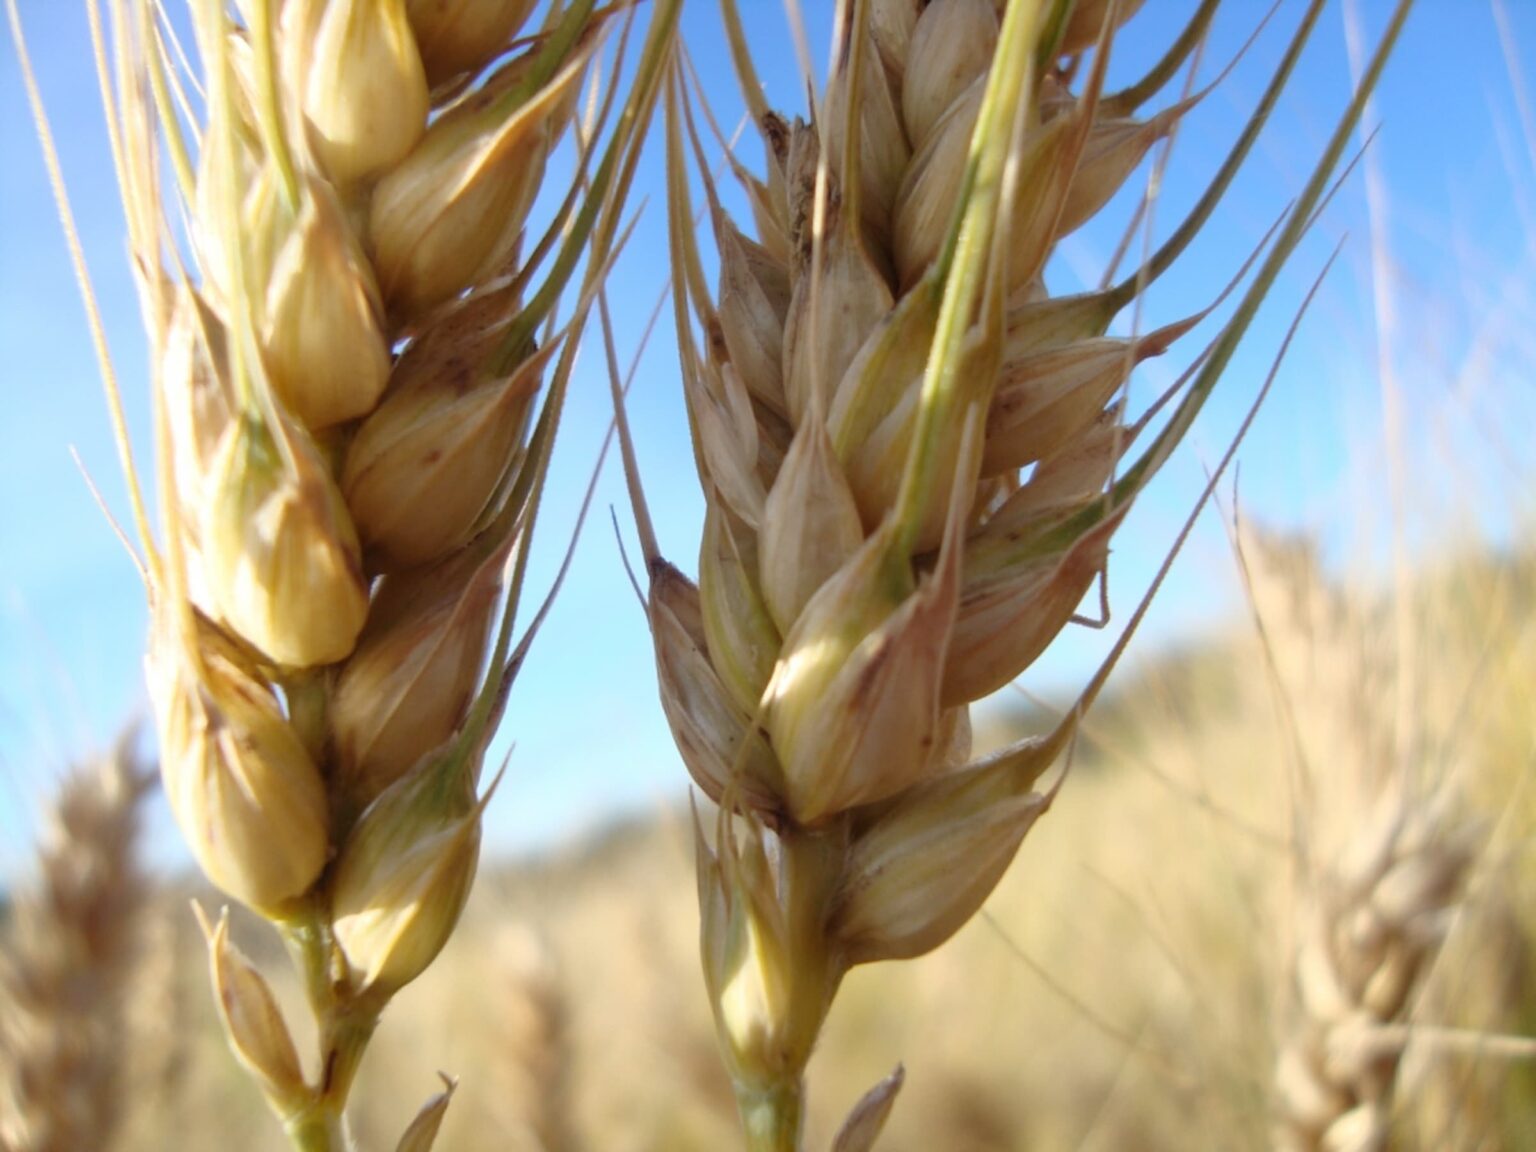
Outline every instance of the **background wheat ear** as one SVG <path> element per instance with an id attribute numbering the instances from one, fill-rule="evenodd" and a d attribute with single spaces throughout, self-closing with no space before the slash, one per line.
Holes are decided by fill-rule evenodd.
<path id="1" fill-rule="evenodd" d="M 1499 625 L 1501 589 L 1479 580 L 1486 603 L 1469 612 L 1452 571 L 1426 572 L 1385 592 L 1367 582 L 1345 584 L 1324 574 L 1315 546 L 1245 530 L 1239 551 L 1282 721 L 1290 789 L 1293 868 L 1282 993 L 1278 998 L 1273 1141 L 1278 1150 L 1451 1146 L 1422 1127 L 1420 1101 L 1433 1095 L 1433 1076 L 1451 1074 L 1441 1047 L 1487 1049 L 1485 1065 L 1462 1082 L 1470 1109 L 1474 1092 L 1508 1055 L 1536 1055 L 1530 1040 L 1458 1030 L 1443 1014 L 1454 1008 L 1441 958 L 1448 940 L 1490 956 L 1496 967 L 1519 958 L 1524 944 L 1498 931 L 1479 905 L 1506 865 L 1490 855 L 1496 825 L 1526 826 L 1525 816 L 1477 796 L 1482 778 L 1508 778 L 1508 768 L 1478 749 L 1475 699 L 1485 694 L 1498 698 L 1518 683 L 1520 632 Z M 1438 646 L 1437 670 L 1417 664 L 1401 630 L 1405 622 Z M 1424 1058 L 1412 1077 L 1405 1072 L 1407 1055 L 1416 1048 Z M 1481 632 L 1484 649 L 1476 658 L 1461 649 Z M 1490 1134 L 1500 1125 L 1491 1114 L 1483 1116 Z M 1514 1023 L 1507 1011 L 1495 1028 Z"/>
<path id="2" fill-rule="evenodd" d="M 149 891 L 138 860 L 141 801 L 151 786 L 152 773 L 134 750 L 135 738 L 126 735 L 111 752 L 75 767 L 62 778 L 42 822 L 35 877 L 13 891 L 9 920 L 0 950 L 0 1048 L 6 1052 L 0 1082 L 0 1138 L 17 1152 L 63 1152 L 85 1148 L 111 1149 L 129 1102 L 125 1093 L 135 1054 L 126 1026 L 141 941 L 141 916 Z"/>

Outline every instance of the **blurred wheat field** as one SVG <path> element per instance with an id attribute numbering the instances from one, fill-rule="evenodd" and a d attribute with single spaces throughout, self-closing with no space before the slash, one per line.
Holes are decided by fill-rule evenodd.
<path id="1" fill-rule="evenodd" d="M 1290 744 L 1279 714 L 1292 711 L 1299 747 L 1338 775 L 1382 736 L 1383 700 L 1396 673 L 1385 653 L 1383 594 L 1327 578 L 1304 540 L 1246 548 L 1286 708 L 1267 687 L 1259 634 L 1236 624 L 1221 638 L 1144 661 L 1091 716 L 1067 785 L 982 917 L 934 957 L 854 973 L 817 1056 L 809 1147 L 826 1147 L 833 1121 L 899 1055 L 911 1076 L 883 1148 L 976 1150 L 1264 1148 L 1294 880 Z M 486 864 L 460 932 L 434 970 L 394 1004 L 359 1081 L 358 1140 L 376 1148 L 410 1118 L 433 1066 L 463 1078 L 443 1132 L 444 1147 L 456 1150 L 698 1150 L 734 1147 L 734 1101 L 714 1055 L 711 1026 L 695 973 L 696 925 L 686 812 L 617 827 L 550 857 Z M 1416 722 L 1428 760 L 1454 775 L 1483 835 L 1469 893 L 1411 1016 L 1427 1037 L 1409 1046 L 1390 1147 L 1408 1150 L 1523 1149 L 1536 1127 L 1536 1065 L 1460 1042 L 1448 1048 L 1429 1035 L 1457 1029 L 1497 1040 L 1536 1032 L 1536 828 L 1531 711 L 1536 685 L 1536 554 L 1469 550 L 1418 576 L 1412 600 L 1432 660 Z M 187 910 L 188 887 L 161 888 L 141 928 L 151 945 L 134 972 L 124 1050 L 134 1054 L 120 1150 L 220 1147 L 276 1152 L 283 1142 L 226 1051 L 204 983 L 204 944 Z M 1321 597 L 1336 610 L 1332 658 L 1319 661 L 1297 623 L 1296 604 Z M 1038 707 L 1023 702 L 994 715 L 989 741 L 1039 723 Z M 253 921 L 235 927 L 253 958 L 282 968 Z"/>

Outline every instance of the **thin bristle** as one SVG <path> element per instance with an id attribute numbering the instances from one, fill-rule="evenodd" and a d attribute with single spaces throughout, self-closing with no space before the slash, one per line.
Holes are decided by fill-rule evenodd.
<path id="1" fill-rule="evenodd" d="M 116 372 L 109 352 L 99 306 L 80 243 L 78 230 L 53 140 L 53 134 L 37 84 L 16 0 L 6 0 L 9 24 L 18 55 L 29 106 L 43 150 L 50 187 L 64 232 L 76 281 L 85 303 L 92 345 L 95 352 L 120 461 L 128 481 L 134 524 L 140 543 L 149 557 L 153 557 L 151 526 L 140 486 Z M 103 79 L 103 97 L 108 100 L 105 67 L 99 44 L 99 14 L 95 0 L 89 5 L 99 73 Z M 108 122 L 112 125 L 114 157 L 120 152 L 115 132 L 116 121 L 109 111 Z M 154 561 L 135 559 L 143 576 Z"/>

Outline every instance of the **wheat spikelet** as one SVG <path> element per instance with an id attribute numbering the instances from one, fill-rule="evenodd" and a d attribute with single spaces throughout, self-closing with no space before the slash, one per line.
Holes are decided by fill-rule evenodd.
<path id="1" fill-rule="evenodd" d="M 529 0 L 201 0 L 189 6 L 205 75 L 192 79 L 171 68 L 170 26 L 157 2 L 113 5 L 112 75 L 101 78 L 153 354 L 163 539 L 142 538 L 152 621 L 147 667 L 168 801 L 202 869 L 221 890 L 274 923 L 294 954 L 319 1031 L 319 1054 L 305 1066 L 265 977 L 236 947 L 226 918 L 204 923 L 217 1002 L 232 1046 L 299 1149 L 349 1148 L 344 1112 L 352 1080 L 384 1005 L 432 962 L 456 925 L 477 869 L 484 804 L 480 766 L 533 630 L 514 643 L 512 624 L 579 326 L 617 243 L 618 213 L 677 15 L 677 0 L 657 5 L 635 86 L 624 101 L 595 74 L 575 170 L 542 234 L 528 225 L 550 158 L 574 120 L 605 35 L 631 6 L 555 0 L 534 25 Z M 425 1108 L 400 1145 L 423 1152 L 433 1140 L 451 1089 Z M 580 300 L 562 316 L 564 293 L 590 243 Z"/>
<path id="2" fill-rule="evenodd" d="M 107 1152 L 114 1144 L 125 1103 L 126 1076 L 132 1063 L 123 1028 L 139 945 L 138 926 L 148 887 L 138 865 L 139 803 L 151 780 L 125 740 L 115 751 L 74 769 L 62 780 L 39 842 L 38 875 L 33 883 L 17 893 L 7 947 L 0 954 L 0 1046 L 7 1054 L 0 1089 L 0 1137 L 14 1152 L 73 1152 L 87 1147 Z"/>
<path id="3" fill-rule="evenodd" d="M 1248 149 L 1257 116 L 1198 212 L 1149 263 L 1116 286 L 1074 297 L 1052 298 L 1042 275 L 1055 242 L 1101 209 L 1194 100 L 1139 118 L 1136 111 L 1178 70 L 1216 8 L 1208 2 L 1147 80 L 1119 94 L 1103 91 L 1109 48 L 1138 4 L 853 0 L 839 4 L 831 75 L 810 122 L 784 120 L 763 104 L 735 4 L 722 4 L 742 87 L 767 149 L 764 178 L 736 169 L 753 209 L 757 240 L 729 218 L 709 181 L 692 112 L 674 87 L 668 117 L 670 213 L 683 382 L 707 509 L 696 585 L 662 557 L 639 516 L 650 577 L 649 613 L 664 707 L 692 779 L 721 810 L 714 839 L 698 834 L 703 965 L 721 1046 L 752 1149 L 799 1148 L 804 1069 L 842 976 L 854 964 L 919 956 L 942 943 L 980 908 L 1053 793 L 1034 788 L 1071 736 L 1072 724 L 973 764 L 968 705 L 1015 678 L 1050 644 L 1104 568 L 1111 537 L 1136 495 L 1179 440 L 1312 209 L 1300 207 L 1170 423 L 1133 459 L 1146 418 L 1128 423 L 1123 390 L 1136 363 L 1165 351 L 1202 316 L 1127 340 L 1106 335 L 1112 319 L 1176 258 Z M 716 292 L 706 288 L 693 236 L 685 138 L 699 161 L 721 268 Z M 892 1079 L 857 1107 L 836 1148 L 859 1152 L 871 1146 L 897 1089 Z M 1322 7 L 1313 3 L 1264 99 L 1271 105 Z M 1359 104 L 1355 103 L 1301 201 L 1315 204 Z"/>

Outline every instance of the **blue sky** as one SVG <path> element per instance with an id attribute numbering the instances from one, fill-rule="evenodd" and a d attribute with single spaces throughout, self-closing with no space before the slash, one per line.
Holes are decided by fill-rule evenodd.
<path id="1" fill-rule="evenodd" d="M 1503 0 L 1504 39 L 1485 0 L 1421 0 L 1373 109 L 1384 129 L 1374 149 L 1388 210 L 1377 218 L 1391 286 L 1386 365 L 1406 400 L 1413 503 L 1500 539 L 1526 516 L 1536 343 L 1536 131 L 1512 84 L 1510 67 L 1536 80 L 1536 3 Z M 101 746 L 145 707 L 139 661 L 145 623 L 141 587 L 69 455 L 75 448 L 119 519 L 127 508 L 93 356 L 7 34 L 0 66 L 0 344 L 6 418 L 0 422 L 0 877 L 23 866 L 38 796 L 70 758 Z M 1242 454 L 1241 502 L 1248 518 L 1321 530 L 1340 563 L 1365 563 L 1379 539 L 1387 456 L 1382 444 L 1372 239 L 1365 180 L 1357 173 L 1294 262 L 1178 460 L 1155 485 L 1117 538 L 1110 581 L 1116 622 L 1126 617 L 1262 379 L 1291 313 L 1332 246 L 1347 233 L 1345 255 L 1320 297 Z M 491 844 L 518 849 L 564 839 L 620 811 L 644 810 L 681 794 L 684 779 L 656 704 L 648 635 L 618 557 L 608 506 L 627 524 L 623 489 L 611 464 L 564 593 L 513 696 L 503 739 L 516 742 L 509 778 L 489 811 Z M 149 460 L 145 356 L 90 59 L 83 4 L 19 0 L 142 459 Z M 1299 188 L 1350 90 L 1344 6 L 1334 3 L 1240 183 L 1194 250 L 1153 292 L 1143 317 L 1148 327 L 1204 305 Z M 701 514 L 665 315 L 636 382 L 631 415 L 665 552 L 691 571 Z M 1166 234 L 1238 132 L 1300 12 L 1300 0 L 1286 0 L 1272 28 L 1184 124 L 1155 217 Z M 1231 556 L 1219 524 L 1207 518 L 1132 650 L 1133 657 L 1228 624 L 1238 604 Z M 548 584 L 609 416 L 594 350 L 578 370 L 534 559 L 532 589 Z M 639 175 L 652 207 L 613 278 L 621 350 L 634 350 L 664 269 L 660 171 L 653 151 Z M 779 3 L 743 0 L 771 103 L 798 112 L 803 92 Z M 713 3 L 689 0 L 683 28 L 725 124 L 741 115 Z M 1111 80 L 1135 77 L 1194 8 L 1194 0 L 1157 0 L 1138 16 L 1117 45 Z M 1050 276 L 1054 290 L 1071 291 L 1096 274 L 1126 218 L 1122 205 L 1065 242 Z M 1087 675 L 1116 633 L 1072 630 L 1024 682 L 1059 697 Z M 1201 76 L 1209 80 L 1240 47 L 1264 6 L 1237 0 L 1217 20 Z M 1204 341 L 1198 333 L 1138 377 L 1133 396 L 1154 396 Z M 823 60 L 831 0 L 805 0 L 815 59 Z M 1368 44 L 1388 16 L 1387 0 L 1360 0 L 1354 7 Z M 167 819 L 157 814 L 161 859 L 179 860 Z"/>

